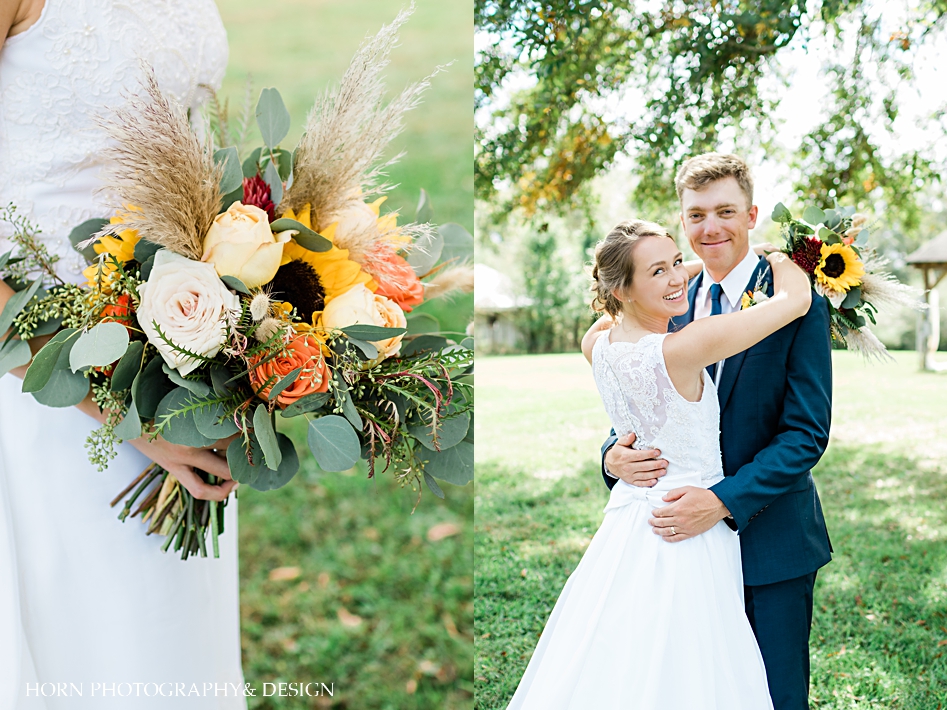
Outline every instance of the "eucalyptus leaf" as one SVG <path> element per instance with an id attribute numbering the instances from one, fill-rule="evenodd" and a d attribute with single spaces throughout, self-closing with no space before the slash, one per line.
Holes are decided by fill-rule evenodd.
<path id="1" fill-rule="evenodd" d="M 227 211 L 235 202 L 244 200 L 244 191 L 242 183 L 238 188 L 229 193 L 224 194 L 221 199 L 220 213 Z"/>
<path id="2" fill-rule="evenodd" d="M 5 253 L 0 256 L 0 270 L 2 270 L 7 264 L 9 262 L 14 250 L 11 249 Z"/>
<path id="3" fill-rule="evenodd" d="M 272 163 L 268 163 L 263 173 L 263 179 L 270 188 L 270 197 L 274 205 L 278 205 L 282 199 L 283 193 L 283 187 L 282 180 L 276 167 Z"/>
<path id="4" fill-rule="evenodd" d="M 173 384 L 164 373 L 162 367 L 164 359 L 160 356 L 154 356 L 136 377 L 132 386 L 132 395 L 142 419 L 147 420 L 154 419 L 159 404 L 166 395 L 175 388 Z"/>
<path id="5" fill-rule="evenodd" d="M 463 441 L 455 446 L 440 452 L 436 452 L 425 450 L 420 456 L 425 462 L 424 471 L 437 479 L 457 485 L 465 485 L 473 479 L 474 447 L 472 443 Z"/>
<path id="6" fill-rule="evenodd" d="M 291 440 L 284 434 L 276 434 L 281 460 L 279 467 L 275 470 L 265 467 L 261 467 L 259 473 L 249 484 L 254 490 L 265 491 L 277 489 L 287 484 L 299 470 L 299 457 Z"/>
<path id="7" fill-rule="evenodd" d="M 74 249 L 84 256 L 87 262 L 92 262 L 97 256 L 92 244 L 89 244 L 83 248 L 79 248 L 79 244 L 87 241 L 100 231 L 105 225 L 109 224 L 109 220 L 102 218 L 93 218 L 83 222 L 71 230 L 69 237 L 70 243 Z"/>
<path id="8" fill-rule="evenodd" d="M 771 217 L 772 221 L 779 223 L 785 223 L 791 220 L 792 216 L 790 211 L 780 202 L 774 208 Z"/>
<path id="9" fill-rule="evenodd" d="M 211 363 L 209 369 L 214 392 L 219 396 L 223 397 L 228 395 L 232 392 L 233 388 L 229 381 L 233 378 L 232 373 L 225 367 L 217 363 Z"/>
<path id="10" fill-rule="evenodd" d="M 154 254 L 145 260 L 141 265 L 140 270 L 140 276 L 143 281 L 147 281 L 150 277 L 150 275 L 154 265 L 155 258 Z"/>
<path id="11" fill-rule="evenodd" d="M 819 237 L 828 244 L 838 244 L 842 243 L 841 237 L 833 231 L 823 226 L 819 231 Z"/>
<path id="12" fill-rule="evenodd" d="M 264 454 L 266 467 L 276 472 L 281 462 L 281 452 L 270 415 L 265 404 L 260 403 L 254 412 L 253 419 L 254 432 L 256 435 Z"/>
<path id="13" fill-rule="evenodd" d="M 870 231 L 867 229 L 863 229 L 856 235 L 855 243 L 861 246 L 866 246 L 870 239 Z"/>
<path id="14" fill-rule="evenodd" d="M 448 345 L 447 339 L 441 336 L 431 335 L 421 335 L 408 341 L 403 341 L 400 357 L 407 357 L 418 354 L 425 351 L 440 351 Z"/>
<path id="15" fill-rule="evenodd" d="M 140 341 L 132 341 L 116 366 L 111 378 L 111 391 L 116 392 L 129 388 L 140 371 L 142 366 L 142 356 L 144 348 L 144 343 Z"/>
<path id="16" fill-rule="evenodd" d="M 0 334 L 5 334 L 12 324 L 16 317 L 30 301 L 40 288 L 42 284 L 42 278 L 37 278 L 26 288 L 17 292 L 9 298 L 0 316 Z"/>
<path id="17" fill-rule="evenodd" d="M 81 334 L 71 351 L 70 358 L 70 366 L 74 373 L 81 369 L 92 367 L 104 367 L 120 359 L 127 350 L 129 343 L 129 336 L 127 328 L 122 324 L 115 322 L 101 322 Z"/>
<path id="18" fill-rule="evenodd" d="M 440 332 L 441 328 L 439 321 L 431 314 L 414 312 L 408 315 L 407 321 L 408 323 L 408 334 L 413 335 L 430 334 Z"/>
<path id="19" fill-rule="evenodd" d="M 189 379 L 184 377 L 176 370 L 165 362 L 161 365 L 163 371 L 173 383 L 190 391 L 199 397 L 205 397 L 211 393 L 211 387 L 202 381 Z"/>
<path id="20" fill-rule="evenodd" d="M 413 269 L 416 275 L 423 276 L 432 270 L 440 259 L 444 246 L 444 237 L 438 232 L 433 232 L 420 237 L 415 241 L 407 258 L 408 263 Z"/>
<path id="21" fill-rule="evenodd" d="M 352 338 L 348 338 L 349 342 L 357 348 L 360 358 L 367 361 L 374 360 L 378 355 L 378 349 L 372 343 Z"/>
<path id="22" fill-rule="evenodd" d="M 424 470 L 423 474 L 425 482 L 431 492 L 436 496 L 441 499 L 445 498 L 444 494 L 434 478 Z"/>
<path id="23" fill-rule="evenodd" d="M 384 340 L 404 334 L 407 330 L 404 328 L 390 328 L 372 325 L 367 325 L 357 324 L 355 325 L 347 326 L 341 329 L 343 333 L 352 338 L 373 342 Z"/>
<path id="24" fill-rule="evenodd" d="M 806 207 L 803 213 L 803 220 L 811 225 L 816 225 L 824 222 L 826 215 L 820 208 L 811 205 Z"/>
<path id="25" fill-rule="evenodd" d="M 290 115 L 278 90 L 274 88 L 264 88 L 262 92 L 256 108 L 255 116 L 264 142 L 269 149 L 275 149 L 288 133 L 291 123 Z M 273 198 L 274 204 L 279 202 Z"/>
<path id="26" fill-rule="evenodd" d="M 336 372 L 334 378 L 336 383 L 337 393 L 342 409 L 343 414 L 356 430 L 361 430 L 363 425 L 362 421 L 358 413 L 347 384 L 344 380 L 339 372 Z"/>
<path id="27" fill-rule="evenodd" d="M 322 408 L 330 399 L 331 395 L 325 391 L 308 395 L 297 400 L 282 410 L 281 414 L 285 418 L 289 418 L 316 411 Z"/>
<path id="28" fill-rule="evenodd" d="M 442 262 L 467 259 L 473 256 L 474 246 L 473 236 L 461 225 L 454 223 L 445 223 L 437 229 L 443 239 L 444 243 L 440 256 Z"/>
<path id="29" fill-rule="evenodd" d="M 219 185 L 220 194 L 223 196 L 233 192 L 238 189 L 242 188 L 243 182 L 243 172 L 240 163 L 238 153 L 236 147 L 231 146 L 226 148 L 222 148 L 214 152 L 214 158 L 215 164 L 224 166 Z"/>
<path id="30" fill-rule="evenodd" d="M 217 440 L 225 438 L 239 432 L 239 428 L 231 415 L 225 417 L 227 410 L 223 403 L 215 402 L 206 405 L 194 413 L 194 421 L 198 429 L 204 436 Z"/>
<path id="31" fill-rule="evenodd" d="M 49 379 L 43 388 L 33 393 L 34 398 L 41 404 L 52 407 L 64 408 L 78 404 L 86 397 L 89 390 L 89 380 L 81 373 L 75 373 L 69 369 L 70 353 L 78 338 L 66 338 L 63 343 Z"/>
<path id="32" fill-rule="evenodd" d="M 277 398 L 284 390 L 295 382 L 303 368 L 299 367 L 287 374 L 277 383 L 272 387 L 269 393 L 268 398 L 269 402 Z"/>
<path id="33" fill-rule="evenodd" d="M 178 414 L 174 413 L 198 403 L 199 399 L 192 392 L 185 388 L 179 387 L 166 394 L 159 404 L 154 417 L 156 424 L 162 425 L 161 436 L 170 443 L 198 448 L 205 447 L 212 444 L 217 440 L 205 436 L 197 429 L 193 411 Z"/>
<path id="34" fill-rule="evenodd" d="M 54 317 L 39 322 L 32 332 L 33 337 L 49 335 L 53 334 L 59 331 L 63 321 L 62 317 Z"/>
<path id="35" fill-rule="evenodd" d="M 139 438 L 142 433 L 141 421 L 135 404 L 133 401 L 123 419 L 115 428 L 114 431 L 115 436 L 123 441 L 128 441 Z"/>
<path id="36" fill-rule="evenodd" d="M 350 469 L 356 464 L 360 457 L 360 446 L 358 436 L 347 420 L 337 415 L 327 415 L 310 421 L 307 437 L 309 447 L 321 469 L 328 472 L 345 471 Z"/>
<path id="37" fill-rule="evenodd" d="M 415 218 L 415 223 L 428 223 L 431 221 L 433 214 L 433 210 L 428 193 L 422 188 L 420 191 L 420 195 Z"/>
<path id="38" fill-rule="evenodd" d="M 34 357 L 24 377 L 22 388 L 22 392 L 35 393 L 43 389 L 48 383 L 58 363 L 65 344 L 70 340 L 74 342 L 79 331 L 75 329 L 65 329 L 54 336 Z"/>
<path id="39" fill-rule="evenodd" d="M 848 291 L 844 300 L 842 301 L 841 308 L 846 309 L 851 309 L 856 307 L 860 302 L 862 293 L 861 288 L 856 286 L 852 288 Z"/>
<path id="40" fill-rule="evenodd" d="M 465 411 L 464 413 L 441 420 L 437 433 L 437 445 L 435 445 L 430 426 L 422 422 L 415 422 L 408 425 L 408 431 L 425 447 L 434 451 L 438 450 L 443 451 L 452 447 L 464 440 L 467 434 L 470 422 L 470 417 Z"/>
<path id="41" fill-rule="evenodd" d="M 162 248 L 161 246 L 143 239 L 139 239 L 134 248 L 134 256 L 135 260 L 142 264 L 157 253 Z"/>
<path id="42" fill-rule="evenodd" d="M 824 223 L 826 227 L 834 230 L 840 225 L 842 217 L 838 212 L 832 209 L 825 210 L 825 218 Z"/>
<path id="43" fill-rule="evenodd" d="M 468 350 L 474 350 L 475 341 L 473 337 L 467 337 L 460 342 L 461 346 Z"/>
<path id="44" fill-rule="evenodd" d="M 15 368 L 28 364 L 32 358 L 31 350 L 27 341 L 18 339 L 10 339 L 0 351 L 0 376 Z"/>
<path id="45" fill-rule="evenodd" d="M 250 290 L 239 278 L 229 275 L 221 276 L 221 279 L 226 285 L 239 293 L 250 295 Z"/>
<path id="46" fill-rule="evenodd" d="M 260 157 L 262 153 L 262 148 L 256 148 L 243 163 L 242 167 L 244 177 L 250 179 L 256 177 L 259 173 L 259 169 Z"/>
<path id="47" fill-rule="evenodd" d="M 270 224 L 271 230 L 275 233 L 291 230 L 295 230 L 297 233 L 293 238 L 298 244 L 309 251 L 318 252 L 322 252 L 329 251 L 332 247 L 332 242 L 325 237 L 295 220 L 284 217 L 276 220 Z"/>
<path id="48" fill-rule="evenodd" d="M 263 462 L 263 455 L 258 441 L 253 432 L 248 432 L 247 436 L 249 440 L 249 451 L 242 437 L 235 438 L 227 448 L 227 461 L 233 480 L 243 484 L 250 485 L 266 468 Z"/>

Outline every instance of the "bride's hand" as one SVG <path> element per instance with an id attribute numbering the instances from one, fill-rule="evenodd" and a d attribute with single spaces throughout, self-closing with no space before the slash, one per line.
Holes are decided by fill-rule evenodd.
<path id="1" fill-rule="evenodd" d="M 233 437 L 221 440 L 207 448 L 194 448 L 173 444 L 160 437 L 150 441 L 146 435 L 128 442 L 140 452 L 174 476 L 195 498 L 206 500 L 223 501 L 238 484 L 232 479 L 226 459 L 216 453 L 212 449 L 225 451 Z M 214 486 L 206 482 L 195 472 L 195 468 L 224 480 Z"/>
<path id="2" fill-rule="evenodd" d="M 753 252 L 759 256 L 766 256 L 772 253 L 779 252 L 779 250 L 776 246 L 768 242 L 763 243 L 759 244 L 753 246 Z"/>

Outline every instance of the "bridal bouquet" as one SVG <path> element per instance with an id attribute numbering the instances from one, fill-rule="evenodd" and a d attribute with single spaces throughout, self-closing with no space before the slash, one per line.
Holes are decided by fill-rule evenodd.
<path id="1" fill-rule="evenodd" d="M 465 485 L 472 471 L 472 340 L 455 342 L 431 332 L 431 316 L 412 320 L 411 311 L 429 299 L 473 287 L 472 271 L 464 262 L 473 240 L 459 225 L 432 226 L 424 193 L 416 222 L 399 226 L 396 212 L 383 215 L 382 152 L 401 127 L 401 114 L 417 105 L 427 79 L 384 105 L 380 75 L 404 14 L 360 49 L 339 87 L 316 102 L 299 145 L 292 152 L 280 146 L 290 127 L 289 115 L 276 89 L 263 89 L 254 115 L 264 143 L 242 161 L 221 109 L 201 140 L 181 107 L 161 93 L 149 70 L 142 91 L 105 124 L 115 143 L 107 158 L 106 188 L 123 207 L 109 220 L 92 220 L 73 230 L 72 241 L 89 261 L 84 284 L 64 283 L 32 226 L 9 209 L 5 217 L 14 222 L 16 250 L 0 257 L 0 271 L 18 290 L 0 317 L 0 333 L 14 326 L 0 353 L 2 371 L 30 362 L 27 338 L 56 333 L 31 361 L 22 386 L 41 403 L 59 408 L 79 403 L 90 392 L 108 420 L 88 438 L 89 460 L 104 469 L 121 440 L 158 435 L 173 443 L 202 448 L 231 438 L 225 452 L 233 478 L 262 492 L 288 484 L 300 466 L 292 441 L 277 429 L 278 418 L 306 417 L 308 448 L 323 471 L 343 471 L 366 459 L 370 475 L 388 470 L 405 486 L 424 482 L 435 495 L 444 497 L 437 480 Z M 168 472 L 153 464 L 112 502 L 125 501 L 120 519 L 141 514 L 149 532 L 167 536 L 162 549 L 207 556 L 208 540 L 216 557 L 224 504 L 194 499 Z"/>
<path id="2" fill-rule="evenodd" d="M 877 254 L 869 245 L 868 219 L 850 206 L 824 210 L 814 206 L 805 207 L 801 220 L 795 218 L 783 204 L 779 202 L 774 209 L 771 219 L 781 224 L 786 243 L 783 251 L 810 276 L 814 290 L 827 301 L 831 319 L 831 337 L 834 345 L 861 352 L 866 357 L 889 357 L 885 347 L 866 325 L 868 321 L 875 325 L 878 308 L 888 305 L 901 305 L 917 309 L 922 307 L 915 289 L 900 283 L 884 268 L 888 261 Z"/>

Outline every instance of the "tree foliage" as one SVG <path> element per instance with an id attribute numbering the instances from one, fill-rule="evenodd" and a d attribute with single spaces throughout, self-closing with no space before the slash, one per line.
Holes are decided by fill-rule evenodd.
<path id="1" fill-rule="evenodd" d="M 879 147 L 878 132 L 891 131 L 898 113 L 898 92 L 910 86 L 915 51 L 942 29 L 947 0 L 922 1 L 898 32 L 884 32 L 877 4 L 840 0 L 807 3 L 795 0 L 673 0 L 645 3 L 628 0 L 475 0 L 475 24 L 484 37 L 495 41 L 478 52 L 476 71 L 476 108 L 479 113 L 475 181 L 478 197 L 495 201 L 502 194 L 506 209 L 520 207 L 528 214 L 540 209 L 574 206 L 589 179 L 607 169 L 620 151 L 633 157 L 639 179 L 633 200 L 640 206 L 666 207 L 673 200 L 673 175 L 686 156 L 718 148 L 726 136 L 743 136 L 744 145 L 767 145 L 777 134 L 772 115 L 780 94 L 764 91 L 765 79 L 778 76 L 777 58 L 794 40 L 806 42 L 814 32 L 827 33 L 846 60 L 826 68 L 833 87 L 829 106 L 813 106 L 826 118 L 804 138 L 791 157 L 799 198 L 859 202 L 870 196 L 889 205 L 888 216 L 909 228 L 918 221 L 916 194 L 935 173 L 928 157 L 915 152 L 885 152 Z M 498 91 L 517 76 L 524 89 Z"/>

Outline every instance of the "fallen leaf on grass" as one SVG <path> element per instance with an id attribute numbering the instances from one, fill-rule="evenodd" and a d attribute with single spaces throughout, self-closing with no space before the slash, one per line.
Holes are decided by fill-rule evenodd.
<path id="1" fill-rule="evenodd" d="M 459 534 L 462 530 L 460 526 L 454 523 L 448 522 L 433 525 L 427 532 L 427 539 L 431 542 L 436 542 L 451 536 Z"/>
<path id="2" fill-rule="evenodd" d="M 461 635 L 456 626 L 450 614 L 446 612 L 441 616 L 444 626 L 451 638 L 457 639 L 461 637 Z"/>
<path id="3" fill-rule="evenodd" d="M 419 661 L 418 668 L 419 672 L 426 675 L 436 675 L 440 669 L 439 664 L 427 659 Z"/>
<path id="4" fill-rule="evenodd" d="M 418 685 L 417 680 L 412 678 L 407 681 L 405 689 L 408 694 L 414 694 L 417 690 Z"/>
<path id="5" fill-rule="evenodd" d="M 937 646 L 939 647 L 947 645 L 947 639 L 938 642 Z"/>
<path id="6" fill-rule="evenodd" d="M 362 623 L 363 619 L 360 617 L 350 612 L 343 607 L 340 607 L 337 612 L 339 620 L 344 626 L 351 628 L 356 628 Z"/>
<path id="7" fill-rule="evenodd" d="M 326 589 L 330 583 L 331 579 L 330 575 L 326 572 L 321 572 L 317 578 L 317 582 L 318 586 L 322 589 Z"/>
<path id="8" fill-rule="evenodd" d="M 296 566 L 274 568 L 269 572 L 269 581 L 284 581 L 296 579 L 300 576 L 301 572 L 300 568 Z"/>

